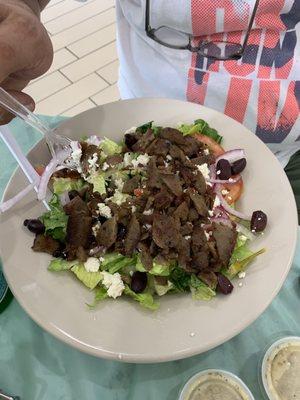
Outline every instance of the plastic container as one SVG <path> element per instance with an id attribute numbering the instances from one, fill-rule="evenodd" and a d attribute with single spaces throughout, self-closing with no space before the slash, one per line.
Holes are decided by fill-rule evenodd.
<path id="1" fill-rule="evenodd" d="M 268 373 L 270 367 L 272 362 L 277 354 L 278 354 L 280 350 L 286 348 L 292 344 L 296 344 L 300 347 L 300 337 L 296 336 L 286 336 L 276 341 L 269 347 L 265 353 L 262 361 L 261 372 L 261 379 L 262 385 L 266 395 L 269 400 L 277 400 L 280 398 L 276 394 L 271 388 L 271 384 L 270 377 Z"/>
<path id="2" fill-rule="evenodd" d="M 250 390 L 246 385 L 239 377 L 232 373 L 224 370 L 214 369 L 209 369 L 200 372 L 190 378 L 183 388 L 179 396 L 179 400 L 190 400 L 190 397 L 198 385 L 199 381 L 207 375 L 214 376 L 218 378 L 224 382 L 228 382 L 229 387 L 233 388 L 240 394 L 242 399 L 249 400 L 255 400 Z"/>

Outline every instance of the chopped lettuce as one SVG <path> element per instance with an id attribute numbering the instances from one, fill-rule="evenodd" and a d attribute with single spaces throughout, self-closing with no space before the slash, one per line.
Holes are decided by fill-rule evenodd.
<path id="1" fill-rule="evenodd" d="M 130 258 L 117 253 L 112 253 L 104 255 L 104 260 L 102 261 L 100 266 L 101 270 L 109 272 L 111 274 L 113 274 L 119 271 L 123 270 L 127 267 L 133 266 L 136 262 L 135 258 Z"/>
<path id="2" fill-rule="evenodd" d="M 245 270 L 245 269 L 256 257 L 265 252 L 265 249 L 262 249 L 257 252 L 254 253 L 249 250 L 246 246 L 241 246 L 243 247 L 238 248 L 233 254 L 231 261 L 232 263 L 231 264 L 227 270 L 222 271 L 226 277 L 230 278 L 228 279 L 233 279 L 237 274 Z M 236 260 L 234 261 L 232 262 L 232 260 Z"/>
<path id="3" fill-rule="evenodd" d="M 218 143 L 220 144 L 221 143 L 223 138 L 218 133 L 214 128 L 211 128 L 207 122 L 201 119 L 194 120 L 194 124 L 183 124 L 179 126 L 179 130 L 183 133 L 184 136 L 189 135 L 195 134 L 196 133 L 200 133 L 206 136 L 210 137 Z"/>
<path id="4" fill-rule="evenodd" d="M 181 292 L 189 291 L 190 287 L 191 276 L 188 274 L 181 268 L 177 266 L 171 272 L 169 278 L 170 282 L 173 283 L 175 292 L 176 291 Z"/>
<path id="5" fill-rule="evenodd" d="M 87 272 L 83 264 L 79 264 L 72 267 L 71 270 L 82 283 L 90 289 L 94 289 L 103 278 L 101 272 Z"/>
<path id="6" fill-rule="evenodd" d="M 153 122 L 154 121 L 150 121 L 150 122 L 144 124 L 138 127 L 137 126 L 136 132 L 142 133 L 142 134 L 146 133 L 146 131 L 150 128 L 152 128 Z"/>
<path id="7" fill-rule="evenodd" d="M 87 303 L 88 307 L 93 308 L 101 301 L 106 299 L 107 298 L 108 298 L 107 290 L 105 287 L 101 286 L 100 287 L 96 287 L 96 288 L 94 291 L 94 300 L 92 304 L 88 304 Z"/>
<path id="8" fill-rule="evenodd" d="M 159 306 L 159 302 L 154 300 L 153 296 L 149 293 L 147 292 L 138 294 L 134 292 L 130 289 L 128 285 L 125 285 L 125 287 L 124 294 L 129 296 L 140 303 L 140 305 L 151 310 L 157 310 Z"/>
<path id="9" fill-rule="evenodd" d="M 57 240 L 63 241 L 65 240 L 68 217 L 65 213 L 60 203 L 58 196 L 55 193 L 49 203 L 50 210 L 42 215 L 40 219 L 45 226 L 45 233 L 50 236 Z"/>
<path id="10" fill-rule="evenodd" d="M 100 144 L 99 146 L 107 156 L 115 155 L 116 154 L 120 154 L 122 150 L 122 146 L 121 146 L 117 143 L 107 138 L 105 138 Z"/>
<path id="11" fill-rule="evenodd" d="M 191 276 L 190 289 L 192 294 L 192 298 L 195 300 L 202 300 L 207 301 L 211 300 L 215 295 L 216 297 L 216 292 L 212 289 L 210 288 L 204 283 L 194 275 Z"/>
<path id="12" fill-rule="evenodd" d="M 142 272 L 148 272 L 153 275 L 162 276 L 169 276 L 170 274 L 171 265 L 169 264 L 160 264 L 155 262 L 155 259 L 153 262 L 153 266 L 151 270 L 149 271 L 147 271 L 142 263 L 140 256 L 138 256 L 136 262 L 136 270 Z"/>
<path id="13" fill-rule="evenodd" d="M 64 192 L 68 192 L 72 190 L 76 190 L 78 191 L 82 189 L 85 185 L 85 182 L 81 179 L 61 178 L 54 178 L 53 185 L 53 192 L 58 195 L 62 195 Z"/>
<path id="14" fill-rule="evenodd" d="M 106 199 L 108 201 L 110 201 L 120 206 L 120 205 L 126 201 L 129 195 L 123 193 L 116 189 L 114 195 Z"/>
<path id="15" fill-rule="evenodd" d="M 48 270 L 51 271 L 57 271 L 55 272 L 69 270 L 75 265 L 79 263 L 78 262 L 77 260 L 73 261 L 69 261 L 59 258 L 51 260 L 51 261 L 48 267 Z"/>
<path id="16" fill-rule="evenodd" d="M 173 289 L 174 289 L 174 284 L 172 282 L 168 281 L 166 285 L 162 285 L 158 284 L 154 279 L 154 286 L 155 292 L 156 292 L 158 296 L 162 296 L 166 294 Z"/>
<path id="17" fill-rule="evenodd" d="M 105 177 L 105 173 L 101 172 L 95 172 L 94 174 L 90 175 L 87 179 L 87 181 L 92 184 L 93 184 L 93 190 L 94 192 L 98 192 L 100 194 L 106 194 L 106 188 Z"/>

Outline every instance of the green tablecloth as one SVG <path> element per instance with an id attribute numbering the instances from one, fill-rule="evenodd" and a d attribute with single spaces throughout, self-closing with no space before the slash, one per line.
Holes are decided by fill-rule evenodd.
<path id="1" fill-rule="evenodd" d="M 189 377 L 201 370 L 208 368 L 222 368 L 238 374 L 248 385 L 257 400 L 264 399 L 258 380 L 260 363 L 263 352 L 271 342 L 284 335 L 300 335 L 300 315 L 299 311 L 300 289 L 299 285 L 300 267 L 300 242 L 298 245 L 294 265 L 281 292 L 260 318 L 242 333 L 225 344 L 204 354 L 184 360 L 162 364 L 142 365 L 126 364 L 102 360 L 81 353 L 60 342 L 37 326 L 24 312 L 15 299 L 0 316 L 0 388 L 12 394 L 21 396 L 21 400 L 73 400 L 77 399 L 122 400 L 176 400 L 181 387 Z M 0 143 L 0 196 L 16 165 L 2 143 Z M 15 121 L 11 126 L 24 151 L 28 151 L 40 136 Z M 55 124 L 59 119 L 49 119 Z"/>

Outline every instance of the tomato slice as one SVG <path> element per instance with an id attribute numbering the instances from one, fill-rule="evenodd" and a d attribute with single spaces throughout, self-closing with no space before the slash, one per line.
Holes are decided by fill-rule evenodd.
<path id="1" fill-rule="evenodd" d="M 219 144 L 213 139 L 205 135 L 199 134 L 195 134 L 195 138 L 201 142 L 207 145 L 209 148 L 214 154 L 217 157 L 225 153 L 225 151 L 221 145 Z"/>
<path id="2" fill-rule="evenodd" d="M 40 176 L 44 173 L 45 169 L 46 168 L 42 165 L 37 165 L 36 164 L 35 169 L 39 176 Z"/>
<path id="3" fill-rule="evenodd" d="M 243 191 L 243 181 L 242 177 L 239 181 L 234 184 L 225 184 L 224 183 L 223 188 L 230 192 L 225 196 L 225 199 L 228 204 L 232 204 L 234 203 L 240 198 Z"/>
<path id="4" fill-rule="evenodd" d="M 236 202 L 240 197 L 242 193 L 243 189 L 243 182 L 242 177 L 237 183 L 233 184 L 226 184 L 222 185 L 224 189 L 225 189 L 230 192 L 225 196 L 225 200 L 226 200 L 228 204 L 232 204 Z M 219 157 L 221 155 L 225 153 L 225 151 L 221 145 L 219 144 L 213 139 L 205 135 L 199 134 L 195 134 L 195 138 L 201 142 L 207 145 L 212 152 L 214 153 L 215 157 Z"/>

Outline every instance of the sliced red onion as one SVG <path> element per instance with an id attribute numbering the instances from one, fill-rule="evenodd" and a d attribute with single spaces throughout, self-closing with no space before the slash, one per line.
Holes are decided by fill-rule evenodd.
<path id="1" fill-rule="evenodd" d="M 105 250 L 104 246 L 97 246 L 95 247 L 89 251 L 89 255 L 92 256 L 100 252 L 103 252 L 104 248 Z"/>
<path id="2" fill-rule="evenodd" d="M 244 235 L 245 236 L 250 240 L 252 241 L 253 240 L 256 238 L 254 234 L 251 231 L 241 224 L 237 223 L 237 231 Z"/>
<path id="3" fill-rule="evenodd" d="M 41 177 L 39 186 L 38 191 L 38 200 L 44 200 L 46 196 L 47 188 L 50 179 L 52 175 L 55 171 L 58 165 L 62 163 L 70 154 L 70 150 L 65 149 L 60 151 L 56 153 L 56 155 L 50 162 L 45 169 L 45 170 Z"/>
<path id="4" fill-rule="evenodd" d="M 210 220 L 213 224 L 213 222 L 216 223 L 222 224 L 226 226 L 232 227 L 233 225 L 232 221 L 228 218 L 211 217 Z"/>
<path id="5" fill-rule="evenodd" d="M 70 202 L 70 200 L 69 196 L 68 191 L 65 191 L 64 193 L 59 196 L 61 205 L 63 206 Z"/>
<path id="6" fill-rule="evenodd" d="M 242 149 L 235 149 L 226 152 L 218 157 L 216 160 L 215 164 L 217 164 L 219 160 L 223 159 L 228 160 L 231 164 L 236 161 L 242 158 L 245 158 L 245 151 Z"/>
<path id="7" fill-rule="evenodd" d="M 229 216 L 227 212 L 226 212 L 222 206 L 218 206 L 213 209 L 214 217 L 219 218 L 229 219 Z"/>
<path id="8" fill-rule="evenodd" d="M 238 174 L 237 176 L 233 178 L 229 178 L 228 180 L 209 179 L 208 182 L 216 184 L 234 184 L 238 182 L 241 178 L 240 174 L 239 176 Z"/>
<path id="9" fill-rule="evenodd" d="M 215 192 L 219 198 L 220 201 L 222 206 L 225 210 L 226 212 L 239 218 L 245 220 L 251 220 L 251 216 L 249 216 L 234 209 L 227 203 L 223 196 L 221 192 L 222 188 L 221 185 L 217 184 L 215 187 Z"/>
<path id="10" fill-rule="evenodd" d="M 16 204 L 30 192 L 34 187 L 37 183 L 38 182 L 34 182 L 29 185 L 24 189 L 16 195 L 10 199 L 0 205 L 0 213 L 3 213 L 8 210 Z"/>

